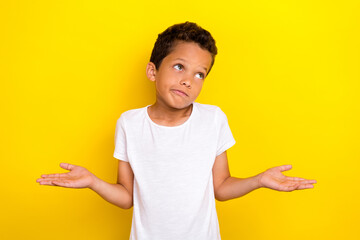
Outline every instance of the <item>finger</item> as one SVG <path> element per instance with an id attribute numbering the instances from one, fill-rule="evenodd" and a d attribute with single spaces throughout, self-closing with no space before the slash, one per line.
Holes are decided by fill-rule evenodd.
<path id="1" fill-rule="evenodd" d="M 299 182 L 302 184 L 314 184 L 318 182 L 315 180 L 303 180 Z"/>
<path id="2" fill-rule="evenodd" d="M 281 172 L 290 170 L 292 167 L 292 165 L 283 165 L 278 167 Z"/>
<path id="3" fill-rule="evenodd" d="M 44 174 L 40 176 L 43 178 L 62 178 L 67 176 L 67 173 L 60 173 L 62 174 L 57 173 L 55 174 Z"/>
<path id="4" fill-rule="evenodd" d="M 66 187 L 72 187 L 72 186 L 71 182 L 65 180 L 61 180 L 45 179 L 38 179 L 37 182 L 41 185 L 55 186 Z"/>
<path id="5" fill-rule="evenodd" d="M 43 179 L 41 181 L 37 181 L 40 185 L 44 185 L 55 186 L 57 185 L 54 185 L 52 181 L 54 180 L 43 180 Z"/>
<path id="6" fill-rule="evenodd" d="M 58 181 L 65 181 L 70 179 L 67 178 L 40 178 L 35 181 L 39 183 L 41 182 L 45 182 Z"/>
<path id="7" fill-rule="evenodd" d="M 293 183 L 308 184 L 314 184 L 318 182 L 315 180 L 310 180 L 304 179 L 302 180 L 291 180 L 289 181 Z"/>
<path id="8" fill-rule="evenodd" d="M 68 163 L 60 163 L 60 167 L 67 170 L 71 171 L 71 170 L 76 166 Z"/>
<path id="9" fill-rule="evenodd" d="M 315 187 L 311 184 L 302 184 L 296 188 L 299 190 L 308 189 L 314 188 Z"/>
<path id="10" fill-rule="evenodd" d="M 52 181 L 52 185 L 53 184 L 56 186 L 65 187 L 72 188 L 73 186 L 73 184 L 71 182 L 67 181 Z"/>
<path id="11" fill-rule="evenodd" d="M 289 192 L 294 190 L 298 188 L 300 185 L 299 183 L 296 183 L 286 186 L 285 185 L 282 191 L 286 191 Z"/>
<path id="12" fill-rule="evenodd" d="M 287 181 L 288 180 L 294 181 L 305 180 L 304 178 L 294 177 L 286 177 Z"/>

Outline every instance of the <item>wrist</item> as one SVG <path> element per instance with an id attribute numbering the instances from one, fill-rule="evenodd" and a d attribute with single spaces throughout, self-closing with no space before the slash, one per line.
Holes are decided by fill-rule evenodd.
<path id="1" fill-rule="evenodd" d="M 100 188 L 98 187 L 100 183 L 100 179 L 98 178 L 94 175 L 92 175 L 92 180 L 88 187 L 89 188 L 92 190 L 96 191 L 96 189 Z"/>
<path id="2" fill-rule="evenodd" d="M 254 177 L 256 185 L 256 188 L 260 188 L 264 187 L 262 183 L 261 184 L 261 180 L 263 173 L 261 173 L 255 176 Z"/>

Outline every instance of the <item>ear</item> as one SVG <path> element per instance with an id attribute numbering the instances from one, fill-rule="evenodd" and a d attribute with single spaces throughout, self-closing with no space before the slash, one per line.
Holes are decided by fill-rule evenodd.
<path id="1" fill-rule="evenodd" d="M 151 81 L 155 81 L 156 71 L 156 67 L 154 63 L 150 62 L 149 62 L 146 67 L 146 72 L 147 78 Z"/>

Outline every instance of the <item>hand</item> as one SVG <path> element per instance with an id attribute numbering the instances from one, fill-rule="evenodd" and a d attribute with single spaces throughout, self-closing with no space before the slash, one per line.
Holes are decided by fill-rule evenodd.
<path id="1" fill-rule="evenodd" d="M 258 175 L 258 182 L 260 187 L 264 187 L 280 191 L 289 191 L 305 189 L 314 188 L 313 184 L 315 184 L 317 180 L 308 180 L 303 178 L 293 177 L 284 176 L 281 172 L 286 171 L 291 169 L 293 167 L 290 165 L 281 165 L 283 166 L 274 167 L 269 169 L 262 173 Z"/>
<path id="2" fill-rule="evenodd" d="M 35 181 L 42 185 L 59 186 L 63 187 L 72 188 L 84 188 L 91 187 L 94 183 L 96 179 L 96 176 L 83 167 L 69 164 L 67 163 L 61 163 L 60 166 L 62 168 L 70 171 L 70 172 L 58 174 L 42 174 L 40 178 Z"/>

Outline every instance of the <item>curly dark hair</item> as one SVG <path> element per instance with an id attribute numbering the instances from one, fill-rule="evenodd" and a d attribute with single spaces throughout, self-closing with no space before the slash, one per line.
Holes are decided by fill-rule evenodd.
<path id="1" fill-rule="evenodd" d="M 215 44 L 215 41 L 211 35 L 208 31 L 202 28 L 195 23 L 186 21 L 188 22 L 173 25 L 168 28 L 163 32 L 159 34 L 157 39 L 154 45 L 150 59 L 150 62 L 154 63 L 158 70 L 162 61 L 166 56 L 170 54 L 177 41 L 193 42 L 198 44 L 202 49 L 209 51 L 212 57 L 212 62 L 210 68 L 208 72 L 209 73 L 214 63 L 215 57 L 217 53 L 217 48 Z"/>

